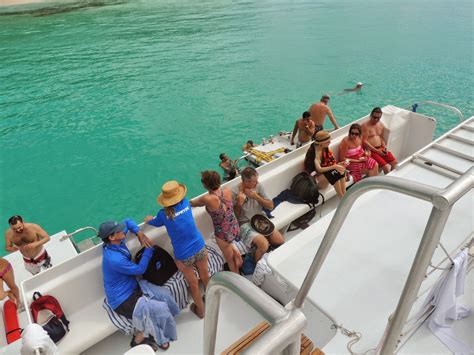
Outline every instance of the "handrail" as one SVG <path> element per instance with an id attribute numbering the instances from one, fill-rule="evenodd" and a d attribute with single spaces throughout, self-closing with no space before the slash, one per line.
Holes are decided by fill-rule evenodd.
<path id="1" fill-rule="evenodd" d="M 204 327 L 204 354 L 214 354 L 215 349 L 220 298 L 222 290 L 230 291 L 245 301 L 271 323 L 272 327 L 249 346 L 245 352 L 256 354 L 270 354 L 283 351 L 284 354 L 295 354 L 299 352 L 301 334 L 307 322 L 302 310 L 303 303 L 327 256 L 352 206 L 359 197 L 368 192 L 377 189 L 383 189 L 397 192 L 430 202 L 433 206 L 414 260 L 395 311 L 389 322 L 386 335 L 381 345 L 380 354 L 392 354 L 396 351 L 405 322 L 415 301 L 434 252 L 439 242 L 453 205 L 470 190 L 474 187 L 474 166 L 446 188 L 441 189 L 409 180 L 387 176 L 363 180 L 351 188 L 341 201 L 332 219 L 295 300 L 283 307 L 258 287 L 236 274 L 225 272 L 218 273 L 211 278 L 206 291 L 207 299 Z"/>
<path id="2" fill-rule="evenodd" d="M 440 190 L 427 185 L 408 180 L 386 176 L 382 177 L 374 177 L 360 182 L 351 188 L 340 203 L 332 219 L 300 289 L 294 301 L 294 307 L 300 308 L 321 268 L 352 206 L 359 197 L 367 192 L 377 189 L 384 189 L 398 192 L 431 202 L 433 207 L 415 258 L 393 317 L 390 322 L 387 334 L 382 345 L 381 353 L 390 354 L 395 352 L 403 325 L 407 318 L 435 249 L 438 244 L 443 230 L 453 204 L 474 187 L 474 168 L 471 168 L 444 190 Z"/>
<path id="3" fill-rule="evenodd" d="M 251 354 L 273 354 L 276 350 L 287 349 L 283 352 L 290 354 L 299 352 L 301 338 L 301 334 L 306 325 L 306 319 L 301 310 L 293 307 L 291 303 L 285 307 L 277 302 L 261 289 L 246 279 L 234 273 L 224 271 L 216 274 L 210 279 L 206 291 L 206 306 L 204 324 L 204 346 L 203 350 L 204 354 L 215 354 L 215 349 L 221 291 L 227 291 L 231 292 L 243 300 L 269 322 L 272 326 L 266 333 L 254 341 L 254 343 L 246 350 Z"/>
<path id="4" fill-rule="evenodd" d="M 451 110 L 455 112 L 459 117 L 459 121 L 460 123 L 464 121 L 464 117 L 462 112 L 457 108 L 453 106 L 447 104 L 435 102 L 433 101 L 422 101 L 418 103 L 416 103 L 410 107 L 406 108 L 414 111 L 412 112 L 416 112 L 416 110 L 419 104 L 430 104 L 436 106 L 443 107 Z"/>
<path id="5" fill-rule="evenodd" d="M 80 228 L 69 234 L 67 234 L 61 237 L 60 240 L 60 241 L 64 241 L 74 235 L 86 230 L 90 230 L 94 231 L 96 237 L 98 235 L 98 231 L 93 227 L 89 226 L 85 226 L 87 227 Z"/>

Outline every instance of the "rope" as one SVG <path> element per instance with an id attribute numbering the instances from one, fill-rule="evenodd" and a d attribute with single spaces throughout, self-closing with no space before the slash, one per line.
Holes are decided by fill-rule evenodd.
<path id="1" fill-rule="evenodd" d="M 273 151 L 267 152 L 262 152 L 258 150 L 254 149 L 250 149 L 249 152 L 254 155 L 255 155 L 256 159 L 257 162 L 264 161 L 269 162 L 273 160 L 274 160 L 273 154 L 274 155 L 278 153 L 281 153 L 285 151 L 285 148 L 282 147 Z"/>
<path id="2" fill-rule="evenodd" d="M 352 355 L 363 355 L 367 354 L 371 351 L 375 351 L 377 349 L 375 348 L 369 349 L 362 353 L 359 353 L 352 350 L 352 347 L 358 342 L 362 339 L 362 334 L 361 332 L 351 331 L 346 328 L 341 324 L 339 325 L 335 324 L 335 327 L 341 331 L 341 334 L 351 338 L 353 337 L 355 339 L 352 339 L 347 343 L 346 348 L 349 352 Z"/>

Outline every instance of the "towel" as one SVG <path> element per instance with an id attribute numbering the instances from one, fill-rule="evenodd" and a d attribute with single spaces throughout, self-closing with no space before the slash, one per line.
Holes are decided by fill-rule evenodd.
<path id="1" fill-rule="evenodd" d="M 42 355 L 54 355 L 58 354 L 57 347 L 51 339 L 47 333 L 40 325 L 34 323 L 26 326 L 22 334 L 22 346 L 20 351 L 22 355 L 35 355 L 35 350 L 40 350 Z"/>
<path id="2" fill-rule="evenodd" d="M 422 308 L 423 310 L 427 306 L 434 306 L 434 311 L 428 319 L 428 327 L 434 335 L 448 347 L 454 354 L 472 354 L 473 350 L 469 346 L 459 339 L 458 339 L 451 326 L 453 321 L 468 317 L 471 312 L 467 306 L 457 303 L 457 297 L 464 294 L 465 277 L 468 263 L 468 255 L 466 249 L 457 254 L 457 256 L 453 259 L 454 263 L 450 271 L 434 285 L 431 291 L 427 297 Z"/>

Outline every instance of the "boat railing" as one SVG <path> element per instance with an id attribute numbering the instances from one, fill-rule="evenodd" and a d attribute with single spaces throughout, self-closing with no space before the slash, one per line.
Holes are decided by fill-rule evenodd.
<path id="1" fill-rule="evenodd" d="M 73 245 L 79 253 L 83 251 L 84 251 L 79 244 L 80 243 L 77 243 L 73 237 L 74 236 L 85 231 L 93 231 L 94 235 L 86 239 L 91 240 L 98 237 L 98 232 L 95 228 L 90 226 L 86 226 L 78 229 L 71 233 L 65 235 L 60 238 L 61 243 L 62 242 L 68 239 L 70 239 Z"/>
<path id="2" fill-rule="evenodd" d="M 471 168 L 445 189 L 439 189 L 420 183 L 404 179 L 386 176 L 382 177 L 374 177 L 360 182 L 350 189 L 339 205 L 330 223 L 319 248 L 302 285 L 294 301 L 294 307 L 301 308 L 303 303 L 331 248 L 348 214 L 356 200 L 365 193 L 376 189 L 384 189 L 397 192 L 430 202 L 433 206 L 414 260 L 395 311 L 387 329 L 387 334 L 381 346 L 381 354 L 391 354 L 395 353 L 403 326 L 415 301 L 426 272 L 429 266 L 434 252 L 440 241 L 441 235 L 453 205 L 464 195 L 474 187 L 474 168 Z"/>
<path id="3" fill-rule="evenodd" d="M 440 238 L 453 206 L 458 200 L 474 187 L 474 169 L 472 167 L 445 189 L 440 189 L 414 181 L 386 176 L 363 180 L 351 188 L 340 202 L 295 299 L 284 308 L 257 287 L 236 275 L 228 273 L 219 273 L 212 278 L 207 289 L 206 310 L 204 329 L 204 354 L 213 354 L 215 349 L 220 293 L 224 290 L 230 290 L 241 298 L 273 324 L 272 328 L 254 342 L 248 350 L 249 353 L 270 354 L 281 351 L 287 354 L 298 354 L 302 327 L 307 322 L 301 310 L 304 302 L 345 220 L 356 200 L 366 193 L 378 189 L 389 190 L 430 202 L 433 207 L 428 220 L 413 263 L 396 308 L 389 322 L 386 335 L 381 345 L 380 354 L 392 354 L 396 352 L 405 322 L 416 299 L 435 250 L 440 242 Z"/>
<path id="4" fill-rule="evenodd" d="M 271 328 L 255 340 L 246 348 L 245 352 L 252 354 L 273 354 L 283 352 L 283 354 L 299 354 L 301 342 L 301 335 L 307 323 L 305 316 L 300 309 L 295 308 L 291 302 L 284 307 L 258 287 L 246 279 L 234 273 L 224 271 L 216 274 L 210 279 L 206 292 L 206 305 L 204 325 L 204 354 L 215 354 L 216 337 L 217 331 L 221 292 L 229 292 L 240 298 L 256 311 L 271 324 Z"/>
<path id="5" fill-rule="evenodd" d="M 454 112 L 458 115 L 459 119 L 459 123 L 463 122 L 464 120 L 464 116 L 462 112 L 457 108 L 451 105 L 446 104 L 432 101 L 421 101 L 417 103 L 416 103 L 406 109 L 413 111 L 413 112 L 417 112 L 417 108 L 418 108 L 420 104 L 424 104 L 437 106 L 446 108 Z"/>

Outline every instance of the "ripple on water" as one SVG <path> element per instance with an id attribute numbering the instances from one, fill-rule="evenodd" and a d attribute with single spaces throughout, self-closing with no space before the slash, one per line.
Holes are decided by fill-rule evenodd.
<path id="1" fill-rule="evenodd" d="M 404 0 L 397 2 L 298 1 L 294 2 L 254 1 L 238 2 L 145 0 L 141 1 L 106 1 L 100 6 L 53 12 L 36 18 L 32 12 L 0 17 L 0 131 L 1 141 L 0 168 L 0 221 L 17 212 L 41 224 L 50 232 L 98 224 L 104 219 L 129 217 L 140 218 L 157 210 L 155 198 L 164 180 L 175 178 L 187 184 L 190 197 L 202 192 L 199 176 L 201 170 L 217 167 L 219 153 L 226 152 L 233 157 L 241 156 L 240 146 L 249 138 L 259 142 L 261 138 L 292 127 L 296 118 L 324 93 L 332 94 L 331 106 L 339 122 L 345 124 L 368 113 L 372 107 L 390 104 L 406 107 L 416 101 L 431 100 L 453 104 L 469 115 L 473 114 L 472 40 L 472 3 L 458 0 L 455 7 L 440 0 L 432 1 L 427 9 L 423 1 Z M 458 122 L 456 116 L 431 108 L 421 111 L 441 119 L 436 134 Z M 337 95 L 345 88 L 353 86 L 358 80 L 365 83 L 363 91 L 357 94 Z"/>

